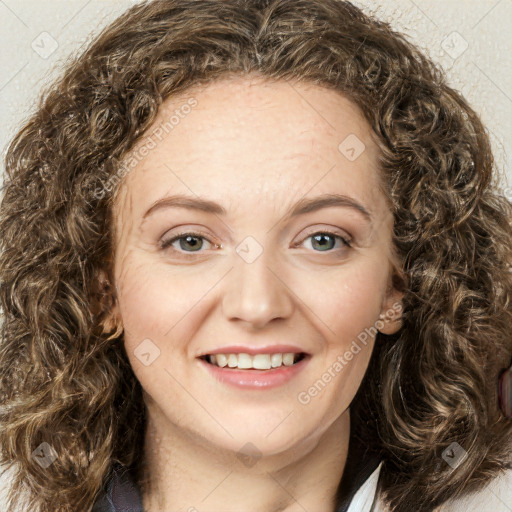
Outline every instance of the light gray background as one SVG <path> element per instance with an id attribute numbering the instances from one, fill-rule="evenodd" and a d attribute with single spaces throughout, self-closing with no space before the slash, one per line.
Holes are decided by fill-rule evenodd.
<path id="1" fill-rule="evenodd" d="M 512 73 L 510 62 L 512 51 L 512 0 L 353 0 L 354 4 L 391 22 L 394 27 L 403 32 L 447 71 L 450 85 L 460 91 L 480 115 L 489 132 L 503 188 L 512 185 Z M 0 70 L 0 148 L 3 158 L 7 144 L 21 123 L 35 107 L 38 94 L 42 87 L 56 76 L 67 56 L 75 53 L 106 25 L 136 1 L 126 0 L 0 0 Z M 512 512 L 512 497 L 497 500 L 496 493 L 490 492 L 485 505 L 495 512 Z M 512 187 L 508 192 L 512 200 Z M 0 481 L 0 506 L 2 485 Z"/>

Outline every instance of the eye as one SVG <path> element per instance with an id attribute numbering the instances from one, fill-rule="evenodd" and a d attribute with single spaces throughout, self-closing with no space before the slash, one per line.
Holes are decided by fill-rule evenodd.
<path id="1" fill-rule="evenodd" d="M 329 240 L 333 241 L 339 239 L 345 248 L 352 248 L 350 241 L 344 237 L 335 233 L 327 231 L 320 231 L 311 234 L 306 237 L 301 243 L 295 245 L 295 247 L 299 246 L 302 243 L 309 239 L 312 239 L 311 245 L 314 249 L 315 246 L 320 248 L 320 250 L 315 252 L 333 252 L 328 250 L 334 248 Z"/>
<path id="2" fill-rule="evenodd" d="M 175 249 L 178 253 L 181 250 L 185 252 L 193 252 L 191 253 L 199 252 L 203 245 L 199 240 L 207 240 L 204 236 L 198 233 L 192 232 L 184 232 L 186 233 L 181 233 L 169 239 L 164 240 L 160 243 L 160 247 L 162 250 L 172 246 L 177 242 L 179 242 L 179 250 Z M 208 243 L 212 243 L 208 241 Z"/>
<path id="3" fill-rule="evenodd" d="M 203 245 L 202 241 L 207 241 L 208 244 L 220 247 L 212 243 L 200 233 L 192 232 L 184 232 L 161 242 L 159 247 L 163 250 L 173 246 L 177 242 L 179 242 L 179 247 L 174 247 L 175 252 L 196 253 L 201 252 Z M 327 231 L 318 231 L 309 235 L 299 243 L 293 247 L 297 247 L 309 239 L 312 238 L 312 248 L 318 247 L 321 249 L 315 252 L 335 252 L 329 250 L 334 248 L 329 240 L 334 241 L 337 239 L 341 241 L 342 247 L 351 248 L 352 246 L 349 240 L 341 235 Z"/>

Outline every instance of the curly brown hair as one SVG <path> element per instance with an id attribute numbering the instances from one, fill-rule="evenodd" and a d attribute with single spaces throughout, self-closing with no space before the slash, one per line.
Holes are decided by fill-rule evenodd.
<path id="1" fill-rule="evenodd" d="M 402 264 L 395 277 L 396 287 L 403 290 L 403 327 L 392 337 L 380 333 L 361 387 L 351 405 L 358 433 L 384 460 L 378 491 L 393 512 L 428 511 L 452 498 L 479 490 L 510 465 L 512 422 L 499 411 L 497 389 L 499 374 L 512 360 L 512 223 L 512 204 L 500 194 L 489 138 L 477 114 L 458 92 L 448 86 L 442 70 L 390 25 L 342 0 L 155 0 L 133 6 L 106 28 L 43 94 L 37 110 L 12 140 L 5 159 L 7 178 L 0 213 L 0 305 L 3 311 L 0 354 L 0 463 L 15 470 L 8 506 L 38 512 L 90 510 L 114 462 L 138 469 L 146 423 L 142 389 L 131 368 L 119 331 L 110 334 L 104 325 L 115 293 L 97 279 L 102 269 L 111 276 L 113 256 L 112 209 L 115 194 L 104 189 L 120 171 L 123 158 L 152 123 L 163 100 L 194 85 L 205 85 L 218 78 L 254 73 L 270 79 L 304 81 L 336 90 L 357 104 L 377 136 L 381 152 L 379 164 L 394 219 L 393 241 Z M 440 456 L 455 441 L 467 451 L 467 459 L 454 470 Z M 46 442 L 59 456 L 44 469 L 31 454 Z"/>

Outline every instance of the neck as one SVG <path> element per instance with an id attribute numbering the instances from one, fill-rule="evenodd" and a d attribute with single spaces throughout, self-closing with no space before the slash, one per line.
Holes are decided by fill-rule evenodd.
<path id="1" fill-rule="evenodd" d="M 336 494 L 346 463 L 350 433 L 350 418 L 348 409 L 318 437 L 304 440 L 298 445 L 284 452 L 261 457 L 251 463 L 242 464 L 240 454 L 212 445 L 204 438 L 198 438 L 178 425 L 172 424 L 157 410 L 148 407 L 149 417 L 145 440 L 141 487 L 144 512 L 160 512 L 164 510 L 190 510 L 234 512 L 244 511 L 273 512 L 302 512 L 307 509 L 319 512 L 336 512 Z"/>

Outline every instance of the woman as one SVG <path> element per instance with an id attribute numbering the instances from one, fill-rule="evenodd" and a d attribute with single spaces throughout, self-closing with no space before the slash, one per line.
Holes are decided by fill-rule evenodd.
<path id="1" fill-rule="evenodd" d="M 38 111 L 12 142 L 6 159 L 8 178 L 1 209 L 1 302 L 4 315 L 0 361 L 2 390 L 1 429 L 2 463 L 17 467 L 11 501 L 31 511 L 201 510 L 440 511 L 510 470 L 512 423 L 498 397 L 498 380 L 511 362 L 511 204 L 497 192 L 490 143 L 479 118 L 460 95 L 446 85 L 442 72 L 401 36 L 348 3 L 335 0 L 200 1 L 158 0 L 135 6 L 109 26 L 48 92 Z"/>

